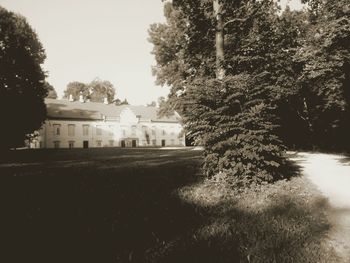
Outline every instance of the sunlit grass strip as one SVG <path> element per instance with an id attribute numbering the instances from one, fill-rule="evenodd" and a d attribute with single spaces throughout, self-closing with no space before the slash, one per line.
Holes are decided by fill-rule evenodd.
<path id="1" fill-rule="evenodd" d="M 220 248 L 220 254 L 224 257 L 236 254 L 241 262 L 339 262 L 334 252 L 325 239 L 330 226 L 328 222 L 326 212 L 328 208 L 327 200 L 318 193 L 306 178 L 300 177 L 271 184 L 264 185 L 238 192 L 229 187 L 223 176 L 180 189 L 178 194 L 184 202 L 189 203 L 207 215 L 207 222 L 194 233 L 190 243 L 207 243 L 207 247 L 213 249 L 215 242 Z M 227 262 L 225 260 L 219 262 Z"/>

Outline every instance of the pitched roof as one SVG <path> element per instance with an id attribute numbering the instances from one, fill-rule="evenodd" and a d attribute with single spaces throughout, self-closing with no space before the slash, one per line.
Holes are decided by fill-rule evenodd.
<path id="1" fill-rule="evenodd" d="M 65 99 L 59 100 L 46 98 L 45 101 L 47 108 L 47 115 L 49 119 L 73 119 L 96 120 L 101 120 L 104 118 L 108 119 L 119 120 L 121 112 L 126 108 L 128 108 L 137 116 L 139 116 L 141 120 L 145 120 L 157 122 L 178 122 L 179 117 L 174 111 L 174 114 L 169 116 L 158 116 L 158 108 L 154 107 L 145 106 L 141 106 L 125 105 L 117 106 L 113 104 L 108 104 L 92 102 L 87 102 L 83 103 L 76 101 L 71 102 Z"/>

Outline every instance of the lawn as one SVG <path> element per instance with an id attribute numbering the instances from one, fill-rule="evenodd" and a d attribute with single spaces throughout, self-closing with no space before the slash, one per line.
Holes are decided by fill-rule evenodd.
<path id="1" fill-rule="evenodd" d="M 326 215 L 327 203 L 304 178 L 298 177 L 271 185 L 263 186 L 256 190 L 237 193 L 226 187 L 217 177 L 215 181 L 204 180 L 200 174 L 201 152 L 190 149 L 101 149 L 45 150 L 29 150 L 13 151 L 3 156 L 0 162 L 1 224 L 2 252 L 0 262 L 336 262 L 333 251 L 324 242 L 329 226 Z"/>

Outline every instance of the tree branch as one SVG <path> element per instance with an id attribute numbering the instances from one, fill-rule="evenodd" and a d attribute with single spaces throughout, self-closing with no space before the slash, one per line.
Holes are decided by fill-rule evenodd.
<path id="1" fill-rule="evenodd" d="M 244 18 L 235 18 L 231 20 L 230 20 L 226 22 L 225 22 L 223 26 L 225 27 L 227 25 L 231 23 L 238 22 L 243 22 L 247 20 L 247 18 L 242 19 Z"/>

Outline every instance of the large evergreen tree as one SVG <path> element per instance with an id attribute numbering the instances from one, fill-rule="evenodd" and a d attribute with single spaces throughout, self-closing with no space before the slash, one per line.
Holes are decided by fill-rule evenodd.
<path id="1" fill-rule="evenodd" d="M 47 93 L 45 86 L 45 74 L 41 66 L 45 58 L 45 52 L 36 34 L 27 22 L 25 18 L 17 14 L 8 11 L 0 6 L 0 118 L 2 122 L 2 126 L 0 130 L 0 149 L 5 149 L 23 144 L 26 135 L 31 133 L 40 127 L 46 116 L 46 108 L 43 100 Z"/>

